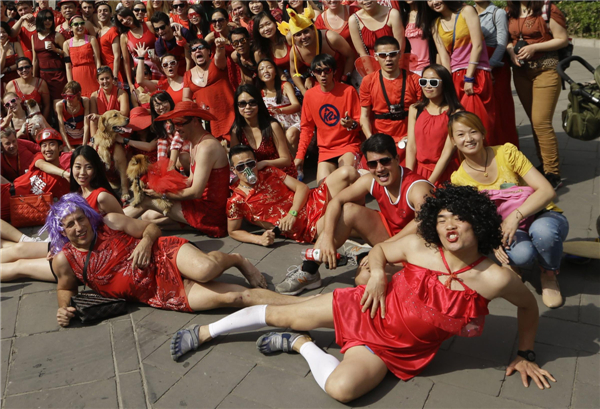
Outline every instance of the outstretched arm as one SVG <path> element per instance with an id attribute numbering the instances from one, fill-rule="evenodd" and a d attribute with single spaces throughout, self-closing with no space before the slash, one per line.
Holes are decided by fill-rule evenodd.
<path id="1" fill-rule="evenodd" d="M 104 221 L 107 226 L 114 230 L 122 231 L 131 236 L 141 239 L 129 258 L 129 260 L 133 260 L 132 265 L 132 269 L 138 267 L 143 269 L 147 266 L 151 259 L 151 252 L 153 244 L 162 234 L 161 230 L 156 224 L 146 221 L 131 218 L 122 214 L 112 213 L 105 216 Z"/>
<path id="2" fill-rule="evenodd" d="M 271 230 L 266 230 L 262 235 L 254 234 L 242 229 L 242 219 L 228 219 L 227 227 L 229 236 L 238 241 L 242 242 L 255 244 L 267 247 L 273 244 L 275 236 L 275 233 Z"/>

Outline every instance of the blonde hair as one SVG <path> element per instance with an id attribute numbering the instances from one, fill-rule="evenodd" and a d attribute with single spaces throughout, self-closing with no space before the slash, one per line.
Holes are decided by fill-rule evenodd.
<path id="1" fill-rule="evenodd" d="M 479 117 L 475 114 L 467 111 L 460 111 L 453 114 L 450 118 L 448 122 L 448 134 L 453 138 L 453 126 L 455 122 L 457 122 L 469 127 L 477 130 L 484 136 L 488 133 Z"/>
<path id="2" fill-rule="evenodd" d="M 151 4 L 151 1 L 147 1 L 146 5 L 145 5 L 147 12 L 147 17 L 149 22 L 155 12 L 162 12 L 166 14 L 168 17 L 170 14 L 170 9 L 168 1 L 164 0 L 166 1 L 163 1 L 162 6 L 160 10 L 154 10 Z"/>

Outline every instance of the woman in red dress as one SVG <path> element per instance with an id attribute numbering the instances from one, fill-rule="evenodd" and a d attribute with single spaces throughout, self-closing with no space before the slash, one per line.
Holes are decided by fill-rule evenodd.
<path id="1" fill-rule="evenodd" d="M 119 84 L 123 83 L 121 56 L 120 37 L 117 27 L 112 23 L 112 7 L 107 3 L 102 3 L 97 7 L 98 27 L 97 36 L 101 52 L 101 61 L 103 66 L 109 66 L 113 73 L 113 76 L 118 79 Z"/>
<path id="2" fill-rule="evenodd" d="M 115 78 L 110 67 L 104 66 L 97 69 L 97 78 L 100 88 L 93 93 L 90 98 L 90 113 L 95 115 L 90 117 L 90 127 L 91 135 L 95 135 L 98 124 L 98 115 L 102 115 L 109 110 L 117 110 L 124 116 L 129 117 L 130 109 L 128 94 L 115 85 Z"/>
<path id="3" fill-rule="evenodd" d="M 253 149 L 257 162 L 257 171 L 269 166 L 278 167 L 293 178 L 297 178 L 298 174 L 291 157 L 283 129 L 276 119 L 271 117 L 258 90 L 255 86 L 247 84 L 239 87 L 234 97 L 237 107 L 235 114 L 235 121 L 231 129 L 231 147 L 240 144 L 249 146 Z"/>
<path id="4" fill-rule="evenodd" d="M 65 67 L 65 63 L 63 59 L 65 53 L 63 49 L 65 39 L 60 33 L 55 32 L 54 19 L 54 15 L 51 10 L 40 10 L 36 18 L 37 33 L 32 36 L 32 42 L 34 75 L 37 75 L 48 84 L 51 100 L 54 101 L 60 99 L 62 90 L 67 82 Z"/>
<path id="5" fill-rule="evenodd" d="M 327 7 L 325 11 L 317 16 L 314 24 L 317 29 L 322 30 L 330 30 L 334 31 L 344 38 L 351 47 L 355 51 L 353 42 L 351 36 L 349 25 L 350 16 L 360 10 L 360 8 L 352 5 L 344 5 L 340 0 L 326 0 L 322 2 Z"/>
<path id="6" fill-rule="evenodd" d="M 36 32 L 35 16 L 33 14 L 33 1 L 20 1 L 17 5 L 17 11 L 20 17 L 12 27 L 12 29 L 10 33 L 11 37 L 18 37 L 25 56 L 30 59 L 32 58 L 31 44 L 32 44 L 31 38 Z"/>
<path id="7" fill-rule="evenodd" d="M 161 66 L 166 77 L 160 80 L 144 80 L 144 67 L 139 63 L 136 69 L 136 83 L 152 93 L 157 90 L 162 91 L 166 91 L 172 98 L 175 104 L 182 101 L 183 97 L 184 81 L 184 77 L 179 74 L 179 63 L 176 57 L 171 54 L 164 54 L 160 59 Z M 144 58 L 149 49 L 141 44 L 137 44 L 136 51 L 139 58 Z"/>
<path id="8" fill-rule="evenodd" d="M 393 36 L 401 46 L 404 45 L 404 27 L 398 10 L 388 8 L 379 4 L 375 1 L 359 1 L 359 4 L 362 8 L 349 19 L 349 25 L 352 41 L 354 48 L 360 57 L 374 54 L 374 44 L 377 39 L 384 36 Z"/>
<path id="9" fill-rule="evenodd" d="M 196 4 L 190 6 L 188 10 L 189 28 L 192 33 L 196 38 L 202 39 L 208 35 L 210 31 L 209 24 L 206 20 L 206 12 L 204 8 L 200 4 Z M 168 11 L 166 14 L 168 15 Z"/>
<path id="10" fill-rule="evenodd" d="M 100 49 L 96 38 L 85 34 L 85 22 L 81 16 L 75 16 L 70 19 L 70 24 L 73 29 L 74 36 L 63 44 L 63 49 L 70 60 L 66 62 L 67 76 L 68 81 L 77 81 L 81 86 L 83 96 L 90 97 L 93 92 L 97 90 L 99 86 L 96 76 L 96 70 L 101 67 Z"/>
<path id="11" fill-rule="evenodd" d="M 64 87 L 62 97 L 63 99 L 56 103 L 55 108 L 61 134 L 66 145 L 69 150 L 73 150 L 73 146 L 84 145 L 88 144 L 90 136 L 88 116 L 90 112 L 90 103 L 89 98 L 81 96 L 81 86 L 75 81 L 71 81 Z"/>
<path id="12" fill-rule="evenodd" d="M 13 42 L 9 36 L 10 31 L 10 27 L 8 23 L 3 21 L 0 28 L 0 61 L 2 61 L 3 70 L 2 73 L 3 75 L 1 81 L 3 86 L 14 79 L 18 78 L 16 59 L 24 56 L 22 48 L 19 42 Z"/>
<path id="13" fill-rule="evenodd" d="M 259 61 L 268 58 L 273 60 L 277 66 L 280 75 L 283 76 L 284 72 L 290 70 L 290 53 L 291 47 L 288 43 L 285 36 L 278 30 L 276 19 L 269 13 L 263 12 L 254 17 L 253 38 L 253 44 L 255 61 Z"/>
<path id="14" fill-rule="evenodd" d="M 377 386 L 389 371 L 403 380 L 408 380 L 420 373 L 431 361 L 445 340 L 455 335 L 470 337 L 482 334 L 488 302 L 495 298 L 504 298 L 519 308 L 519 327 L 524 333 L 519 338 L 519 354 L 506 369 L 508 376 L 518 370 L 524 377 L 531 376 L 541 390 L 550 387 L 547 379 L 555 381 L 553 377 L 535 363 L 534 340 L 537 329 L 538 311 L 536 300 L 515 273 L 497 265 L 484 256 L 501 243 L 500 218 L 492 201 L 471 187 L 450 187 L 438 190 L 420 209 L 419 235 L 410 235 L 396 242 L 377 244 L 369 254 L 371 276 L 366 286 L 340 289 L 293 306 L 254 306 L 202 327 L 196 325 L 177 332 L 172 338 L 171 355 L 176 360 L 188 351 L 222 334 L 243 330 L 247 331 L 273 326 L 305 331 L 323 327 L 335 329 L 336 340 L 345 356 L 342 362 L 322 350 L 306 335 L 292 332 L 268 333 L 258 338 L 257 348 L 264 353 L 297 351 L 305 358 L 318 385 L 333 398 L 347 403 L 365 394 Z M 396 274 L 388 286 L 384 268 L 387 263 L 404 262 L 405 268 Z"/>
<path id="15" fill-rule="evenodd" d="M 30 59 L 26 57 L 20 57 L 16 59 L 17 71 L 20 77 L 12 81 L 6 85 L 6 92 L 14 92 L 20 97 L 23 102 L 33 98 L 39 105 L 44 118 L 50 121 L 51 103 L 49 91 L 47 83 L 43 80 L 33 75 L 33 66 Z"/>

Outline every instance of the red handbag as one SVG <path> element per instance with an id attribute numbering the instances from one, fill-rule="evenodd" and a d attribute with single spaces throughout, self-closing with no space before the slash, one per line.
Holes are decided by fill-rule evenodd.
<path id="1" fill-rule="evenodd" d="M 15 196 L 10 198 L 10 204 L 11 224 L 15 227 L 39 226 L 44 224 L 52 202 L 52 194 L 43 194 L 39 195 Z"/>

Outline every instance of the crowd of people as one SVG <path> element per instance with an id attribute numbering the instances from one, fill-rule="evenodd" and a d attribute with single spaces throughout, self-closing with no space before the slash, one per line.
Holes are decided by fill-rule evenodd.
<path id="1" fill-rule="evenodd" d="M 487 1 L 475 1 L 475 8 L 460 1 L 291 0 L 282 1 L 134 0 L 110 1 L 62 0 L 54 2 L 21 0 L 1 3 L 0 60 L 2 91 L 1 144 L 2 219 L 1 280 L 29 279 L 57 282 L 59 326 L 68 326 L 76 311 L 69 305 L 80 280 L 104 296 L 134 300 L 159 308 L 190 312 L 226 307 L 249 307 L 210 325 L 179 330 L 173 337 L 170 353 L 175 360 L 223 333 L 273 326 L 305 331 L 320 327 L 334 328 L 345 359 L 341 362 L 321 350 L 302 332 L 267 333 L 257 343 L 262 353 L 298 351 L 306 359 L 320 388 L 343 403 L 361 396 L 380 383 L 388 369 L 404 381 L 418 374 L 431 360 L 444 340 L 454 335 L 479 336 L 490 300 L 501 296 L 519 308 L 519 353 L 506 372 L 520 371 L 526 385 L 528 375 L 542 390 L 553 377 L 537 366 L 533 350 L 538 314 L 536 301 L 518 276 L 537 263 L 544 304 L 553 309 L 564 304 L 557 278 L 569 221 L 552 201 L 561 185 L 558 145 L 552 119 L 560 91 L 557 52 L 568 44 L 565 17 L 551 1 L 508 1 L 504 10 Z M 162 230 L 183 229 L 267 247 L 279 236 L 302 243 L 314 243 L 314 251 L 270 291 L 262 274 L 245 257 L 214 251 L 207 254 L 177 236 L 162 236 Z M 46 219 L 47 240 L 26 236 L 10 224 L 10 196 L 51 195 L 54 203 Z M 321 285 L 320 264 L 336 269 L 341 252 L 357 264 L 356 287 L 313 298 L 293 297 Z M 519 149 L 510 77 L 532 126 L 539 164 L 536 168 Z M 129 175 L 143 160 L 184 181 L 179 188 L 161 190 L 147 179 Z M 213 281 L 231 266 L 240 270 L 251 288 Z M 306 171 L 316 171 L 317 188 L 309 189 L 304 182 Z M 369 194 L 376 200 L 379 211 L 364 206 Z M 248 231 L 248 222 L 263 231 Z"/>

